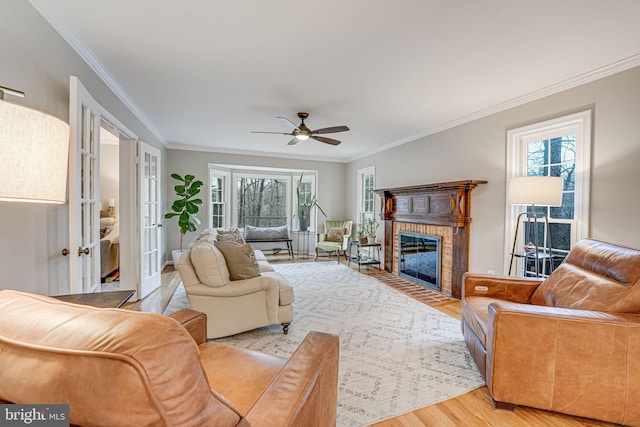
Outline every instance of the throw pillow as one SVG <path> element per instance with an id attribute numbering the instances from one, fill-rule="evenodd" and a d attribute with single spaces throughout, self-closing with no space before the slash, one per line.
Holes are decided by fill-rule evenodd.
<path id="1" fill-rule="evenodd" d="M 255 277 L 260 276 L 260 270 L 252 247 L 248 244 L 241 244 L 224 241 L 215 241 L 215 247 L 221 251 L 225 259 L 228 270 L 232 281 L 236 280 L 249 279 Z"/>
<path id="2" fill-rule="evenodd" d="M 345 232 L 345 228 L 343 227 L 334 227 L 330 228 L 325 239 L 327 241 L 335 242 L 339 242 L 342 243 Z"/>
<path id="3" fill-rule="evenodd" d="M 229 230 L 225 230 L 217 229 L 217 241 L 223 241 L 241 244 L 245 244 L 245 240 L 240 231 L 236 228 Z"/>
<path id="4" fill-rule="evenodd" d="M 245 234 L 245 240 L 270 240 L 285 239 L 289 239 L 289 233 L 287 225 L 276 227 L 256 227 L 248 225 L 244 228 Z"/>

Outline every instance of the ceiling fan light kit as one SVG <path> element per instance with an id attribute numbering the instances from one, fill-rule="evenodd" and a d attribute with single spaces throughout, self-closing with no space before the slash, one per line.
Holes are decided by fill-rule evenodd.
<path id="1" fill-rule="evenodd" d="M 319 134 L 337 133 L 340 132 L 349 131 L 349 127 L 342 125 L 311 130 L 305 125 L 304 120 L 310 115 L 305 112 L 300 112 L 296 115 L 301 119 L 301 124 L 297 126 L 287 118 L 278 116 L 277 119 L 280 120 L 283 125 L 291 130 L 291 133 L 279 132 L 253 131 L 251 133 L 259 133 L 280 134 L 293 136 L 293 139 L 289 141 L 288 145 L 294 145 L 301 141 L 312 139 L 335 146 L 341 143 L 341 141 L 334 139 L 325 137 L 317 136 Z"/>

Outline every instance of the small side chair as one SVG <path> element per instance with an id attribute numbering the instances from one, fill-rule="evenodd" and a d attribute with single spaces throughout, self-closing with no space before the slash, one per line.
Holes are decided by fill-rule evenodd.
<path id="1" fill-rule="evenodd" d="M 343 255 L 347 261 L 347 251 L 351 235 L 353 222 L 349 220 L 349 221 L 326 220 L 324 223 L 324 233 L 319 233 L 315 250 L 316 254 L 315 260 L 317 260 L 320 250 L 326 252 L 331 256 L 331 253 L 336 252 L 338 263 L 340 260 L 340 256 Z"/>

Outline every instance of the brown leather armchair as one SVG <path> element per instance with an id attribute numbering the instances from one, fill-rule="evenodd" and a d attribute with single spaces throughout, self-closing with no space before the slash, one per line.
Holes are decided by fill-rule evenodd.
<path id="1" fill-rule="evenodd" d="M 0 295 L 0 403 L 43 404 L 69 404 L 71 425 L 136 426 L 336 426 L 338 356 L 339 350 L 338 337 L 312 331 L 288 360 L 271 355 L 218 343 L 206 341 L 206 315 L 190 310 L 178 311 L 173 318 L 157 314 L 115 309 L 102 309 L 68 303 L 47 297 L 5 290 Z"/>
<path id="2" fill-rule="evenodd" d="M 466 273 L 463 279 L 462 329 L 465 340 L 486 382 L 496 408 L 511 408 L 521 405 L 623 424 L 640 425 L 640 298 L 640 250 L 585 239 L 577 243 L 560 266 L 545 281 L 498 277 Z"/>

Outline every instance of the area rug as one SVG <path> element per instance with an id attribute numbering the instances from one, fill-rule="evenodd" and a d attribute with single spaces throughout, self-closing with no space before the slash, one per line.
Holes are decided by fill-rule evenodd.
<path id="1" fill-rule="evenodd" d="M 276 325 L 216 340 L 222 342 L 287 357 L 291 355 L 309 331 L 320 331 L 340 336 L 340 357 L 337 425 L 342 426 L 363 426 L 461 395 L 483 385 L 483 381 L 463 341 L 459 321 L 384 285 L 376 280 L 337 263 L 322 262 L 274 265 L 293 285 L 295 294 L 294 319 L 287 335 L 283 335 L 281 327 Z M 189 305 L 181 285 L 167 308 L 167 313 Z"/>

